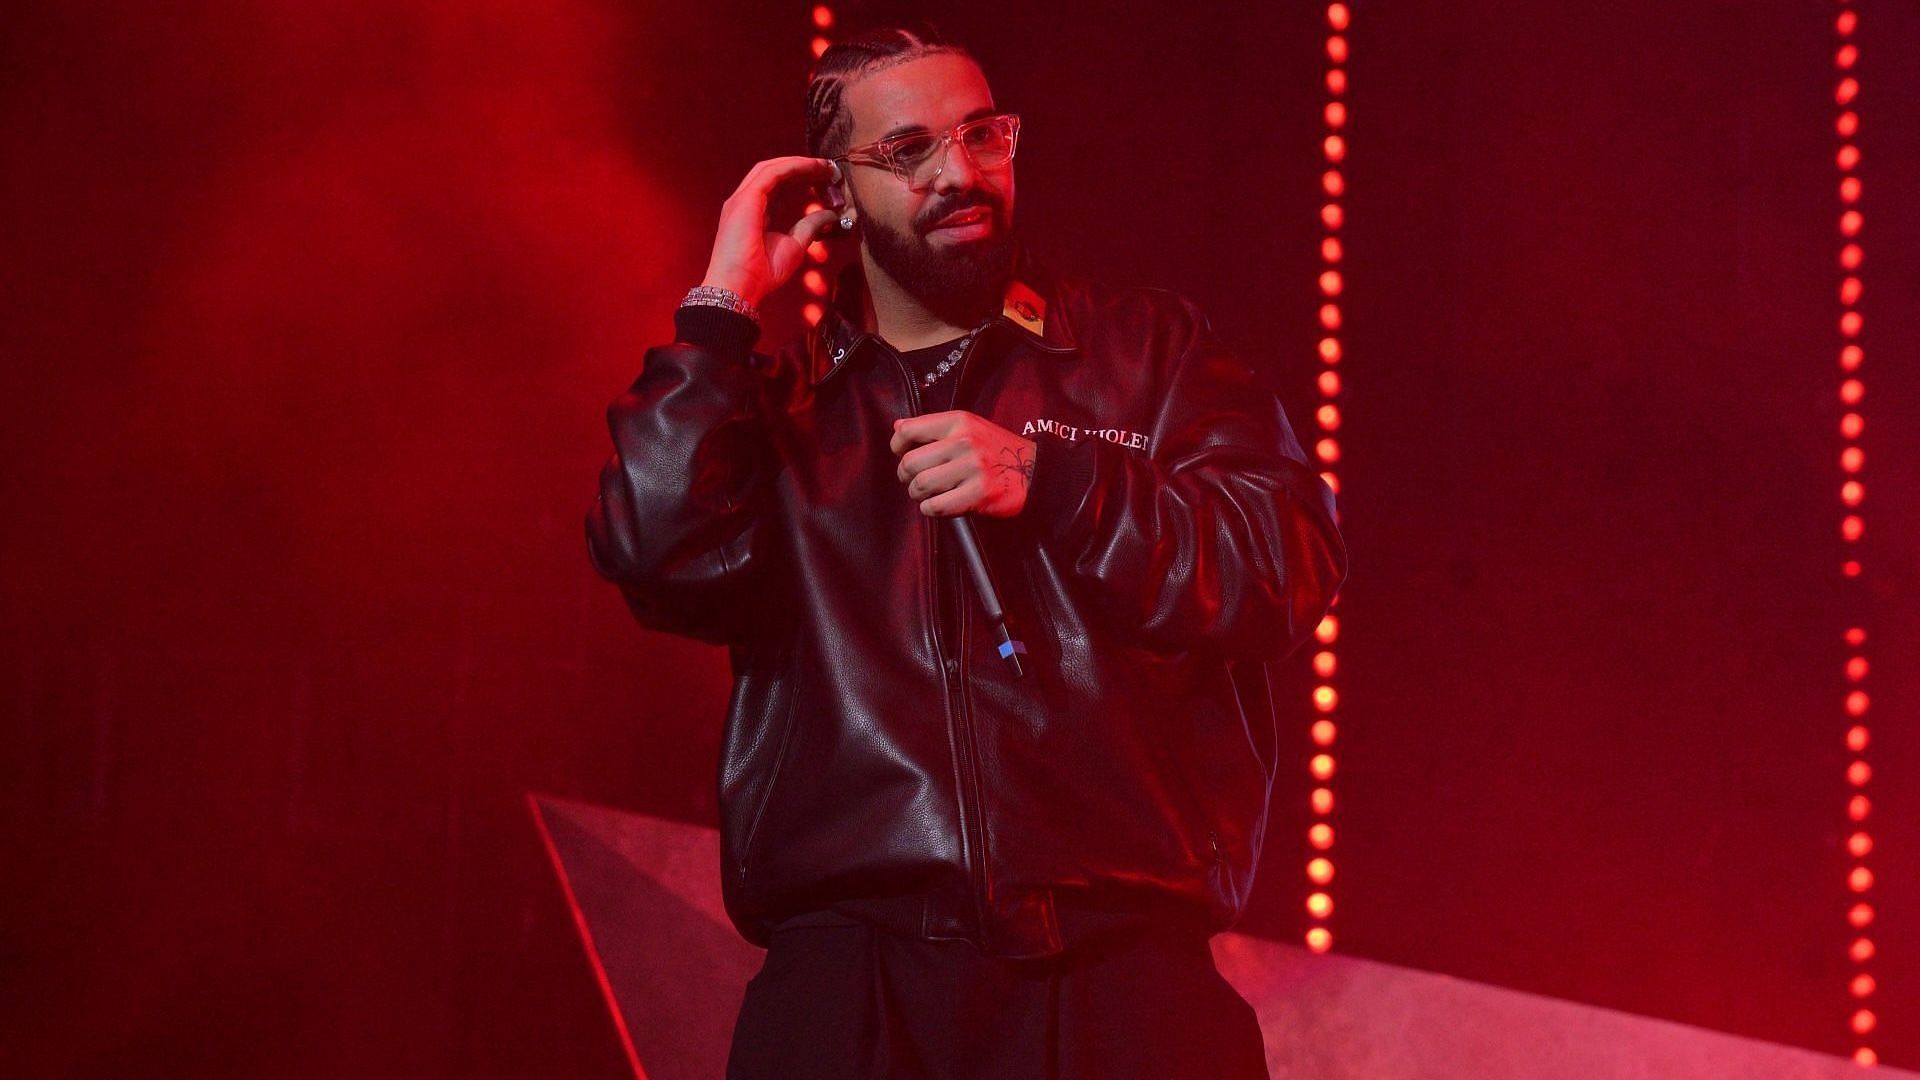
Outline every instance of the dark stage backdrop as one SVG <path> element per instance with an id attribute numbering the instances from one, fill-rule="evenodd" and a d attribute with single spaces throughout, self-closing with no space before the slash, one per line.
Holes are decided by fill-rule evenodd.
<path id="1" fill-rule="evenodd" d="M 753 160 L 800 149 L 805 4 L 322 3 L 30 4 L 0 44 L 4 159 L 0 587 L 4 589 L 5 880 L 0 919 L 0 1032 L 14 1075 L 618 1075 L 620 1058 L 519 798 L 532 788 L 711 823 L 725 655 L 637 629 L 587 564 L 580 529 L 606 445 L 601 416 L 705 266 L 716 209 Z M 1588 5 L 1426 1 L 1354 4 L 1343 502 L 1353 568 L 1343 607 L 1337 947 L 1355 954 L 1844 1054 L 1846 1050 L 1842 628 L 1871 627 L 1882 1060 L 1920 1067 L 1914 560 L 1920 207 L 1920 13 L 1894 0 L 1862 2 L 1868 496 L 1865 588 L 1840 589 L 1831 5 L 1783 1 Z M 1303 434 L 1311 427 L 1323 23 L 1319 6 L 1106 5 L 905 5 L 975 44 L 1004 103 L 1023 111 L 1020 225 L 1065 267 L 1188 293 L 1273 381 Z M 1297 941 L 1303 927 L 1305 654 L 1291 663 L 1294 743 L 1249 930 Z"/>

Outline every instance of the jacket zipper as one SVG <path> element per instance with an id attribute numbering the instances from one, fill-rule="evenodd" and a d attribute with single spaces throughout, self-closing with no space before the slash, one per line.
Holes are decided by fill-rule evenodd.
<path id="1" fill-rule="evenodd" d="M 943 645 L 944 610 L 941 602 L 939 546 L 936 523 L 928 518 L 925 530 L 929 569 L 929 591 L 935 653 L 946 684 L 946 704 L 957 730 L 956 757 L 961 775 L 957 795 L 962 823 L 963 847 L 967 855 L 977 913 L 983 924 L 987 914 L 988 875 L 985 856 L 984 821 L 971 719 L 961 676 L 965 673 L 963 659 L 948 655 Z M 954 408 L 959 408 L 965 370 L 979 337 L 977 333 L 961 356 L 954 374 Z M 912 374 L 895 353 L 896 368 L 903 374 L 915 416 L 921 414 L 924 407 Z M 967 606 L 961 602 L 958 626 L 963 650 L 969 623 Z"/>

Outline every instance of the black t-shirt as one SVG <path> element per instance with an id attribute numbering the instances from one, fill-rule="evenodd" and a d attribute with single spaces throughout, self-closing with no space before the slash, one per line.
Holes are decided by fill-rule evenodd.
<path id="1" fill-rule="evenodd" d="M 956 366 L 952 366 L 929 386 L 923 381 L 948 357 L 963 338 L 956 338 L 933 346 L 901 352 L 901 356 L 914 376 L 924 412 L 930 413 L 953 409 L 955 383 L 957 374 Z"/>

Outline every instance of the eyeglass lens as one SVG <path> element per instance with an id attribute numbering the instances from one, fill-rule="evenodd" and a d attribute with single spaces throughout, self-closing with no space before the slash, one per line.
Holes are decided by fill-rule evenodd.
<path id="1" fill-rule="evenodd" d="M 1003 164 L 1010 158 L 1013 144 L 1013 125 L 1007 118 L 995 117 L 962 126 L 953 134 L 976 167 L 989 168 Z M 945 138 L 943 134 L 925 133 L 902 137 L 892 144 L 892 156 L 911 183 L 918 184 L 931 180 L 941 169 L 945 155 L 942 151 Z"/>

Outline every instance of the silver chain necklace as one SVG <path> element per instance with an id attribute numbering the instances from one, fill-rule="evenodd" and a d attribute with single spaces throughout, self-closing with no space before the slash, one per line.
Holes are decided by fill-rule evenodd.
<path id="1" fill-rule="evenodd" d="M 962 337 L 946 357 L 931 371 L 923 375 L 922 387 L 928 387 L 942 377 L 958 363 L 970 342 L 987 324 L 983 324 Z"/>

